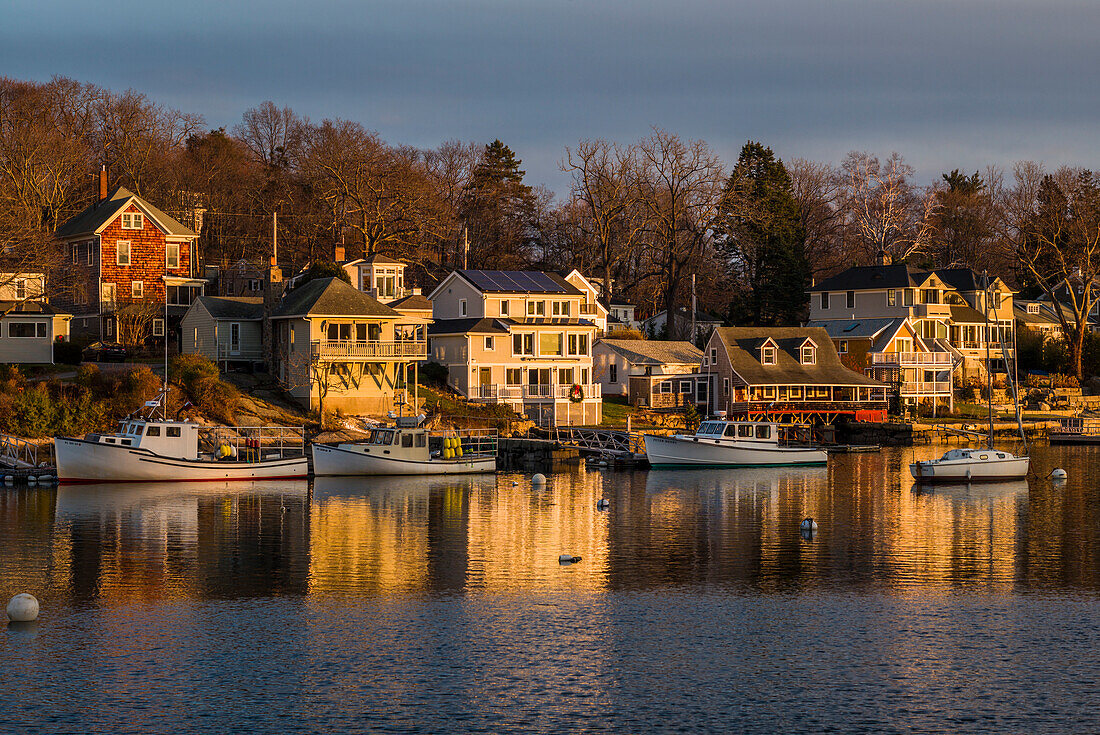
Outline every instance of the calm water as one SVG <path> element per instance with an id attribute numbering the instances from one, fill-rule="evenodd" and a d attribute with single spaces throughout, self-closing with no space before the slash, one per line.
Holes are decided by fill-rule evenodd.
<path id="1" fill-rule="evenodd" d="M 1097 732 L 1100 723 L 1100 449 L 1035 449 L 1032 464 L 1040 476 L 1059 465 L 1071 474 L 1063 486 L 1033 477 L 1029 483 L 920 490 L 907 480 L 906 463 L 943 450 L 923 447 L 835 458 L 828 470 L 595 472 L 556 475 L 540 490 L 519 474 L 442 480 L 396 479 L 182 488 L 165 486 L 0 490 L 0 598 L 28 590 L 40 598 L 44 614 L 34 626 L 0 628 L 0 732 L 621 731 Z M 813 540 L 801 539 L 797 525 L 808 515 L 821 525 Z M 559 566 L 562 551 L 584 557 L 577 565 Z M 595 509 L 600 497 L 612 500 L 608 511 Z"/>

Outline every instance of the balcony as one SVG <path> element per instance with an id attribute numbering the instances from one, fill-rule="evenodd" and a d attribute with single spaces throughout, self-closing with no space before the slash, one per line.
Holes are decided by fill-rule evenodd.
<path id="1" fill-rule="evenodd" d="M 946 369 L 952 366 L 952 358 L 949 352 L 896 352 L 892 353 L 880 352 L 868 352 L 871 367 L 905 367 L 936 366 Z"/>
<path id="2" fill-rule="evenodd" d="M 360 341 L 338 340 L 318 340 L 311 343 L 313 361 L 395 361 L 427 359 L 427 341 Z"/>
<path id="3" fill-rule="evenodd" d="M 901 383 L 900 392 L 902 396 L 915 396 L 919 395 L 924 396 L 935 395 L 950 396 L 952 391 L 952 383 L 948 381 L 936 381 L 932 382 L 918 381 Z"/>
<path id="4" fill-rule="evenodd" d="M 469 400 L 489 402 L 549 401 L 568 400 L 573 385 L 564 385 L 536 384 L 534 385 L 514 385 L 510 386 L 494 385 L 482 385 L 474 386 L 470 393 Z M 581 386 L 585 401 L 601 399 L 601 384 L 587 384 Z"/>

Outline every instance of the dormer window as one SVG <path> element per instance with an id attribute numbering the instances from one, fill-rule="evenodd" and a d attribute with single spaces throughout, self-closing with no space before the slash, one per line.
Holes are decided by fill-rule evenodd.
<path id="1" fill-rule="evenodd" d="M 769 342 L 761 347 L 761 365 L 775 365 L 776 363 L 777 350 L 774 344 Z"/>
<path id="2" fill-rule="evenodd" d="M 121 217 L 121 228 L 125 230 L 142 230 L 144 225 L 144 218 L 142 213 L 123 213 Z"/>
<path id="3" fill-rule="evenodd" d="M 800 349 L 800 362 L 804 365 L 814 365 L 816 362 L 816 347 L 810 342 L 804 343 Z"/>
<path id="4" fill-rule="evenodd" d="M 1026 309 L 1028 314 L 1039 314 L 1039 303 L 1028 303 Z"/>

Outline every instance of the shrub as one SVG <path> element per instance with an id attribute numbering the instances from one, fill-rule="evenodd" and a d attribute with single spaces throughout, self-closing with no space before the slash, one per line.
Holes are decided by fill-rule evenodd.
<path id="1" fill-rule="evenodd" d="M 168 370 L 169 380 L 181 386 L 190 392 L 198 380 L 202 378 L 219 378 L 220 372 L 216 364 L 205 356 L 196 354 L 183 354 L 172 357 L 169 362 Z"/>
<path id="2" fill-rule="evenodd" d="M 427 384 L 446 386 L 449 373 L 448 369 L 444 365 L 434 362 L 429 362 L 419 367 L 419 377 Z"/>
<path id="3" fill-rule="evenodd" d="M 641 340 L 645 339 L 644 335 L 638 330 L 633 328 L 626 327 L 622 328 L 617 328 L 607 333 L 603 339 Z"/>
<path id="4" fill-rule="evenodd" d="M 239 405 L 240 397 L 239 391 L 235 387 L 216 378 L 216 377 L 199 377 L 189 391 L 193 403 L 205 414 L 223 423 L 230 424 L 235 423 L 235 414 Z"/>
<path id="5" fill-rule="evenodd" d="M 53 354 L 55 362 L 73 365 L 79 365 L 81 361 L 81 347 L 73 342 L 64 341 L 60 342 L 55 342 L 53 346 Z"/>

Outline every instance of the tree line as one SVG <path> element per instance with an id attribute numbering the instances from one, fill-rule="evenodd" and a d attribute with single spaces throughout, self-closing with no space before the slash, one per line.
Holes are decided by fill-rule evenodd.
<path id="1" fill-rule="evenodd" d="M 124 185 L 184 222 L 199 227 L 202 262 L 222 266 L 244 259 L 261 262 L 271 255 L 272 215 L 277 212 L 280 259 L 295 267 L 330 258 L 337 244 L 352 258 L 380 253 L 408 261 L 426 282 L 456 267 L 504 269 L 578 269 L 614 281 L 614 295 L 634 302 L 643 314 L 688 306 L 694 276 L 700 306 L 737 324 L 794 324 L 805 318 L 807 285 L 853 264 L 871 264 L 884 257 L 922 268 L 965 266 L 999 275 L 1027 296 L 1045 295 L 1063 303 L 1068 347 L 1078 371 L 1088 313 L 1100 298 L 1100 179 L 1084 166 L 1049 170 L 1035 161 L 970 173 L 954 170 L 923 186 L 900 154 L 849 153 L 839 164 L 780 158 L 762 142 L 748 141 L 728 167 L 708 144 L 659 129 L 636 141 L 583 140 L 565 148 L 559 164 L 571 182 L 563 197 L 528 182 L 519 157 L 503 142 L 446 141 L 431 150 L 390 143 L 359 122 L 331 118 L 318 122 L 268 101 L 246 111 L 232 128 L 209 129 L 200 115 L 173 109 L 132 90 L 117 92 L 58 76 L 45 84 L 0 77 L 0 244 L 8 270 L 45 268 L 62 257 L 50 243 L 53 230 L 94 200 L 96 173 L 105 166 L 112 185 Z"/>

